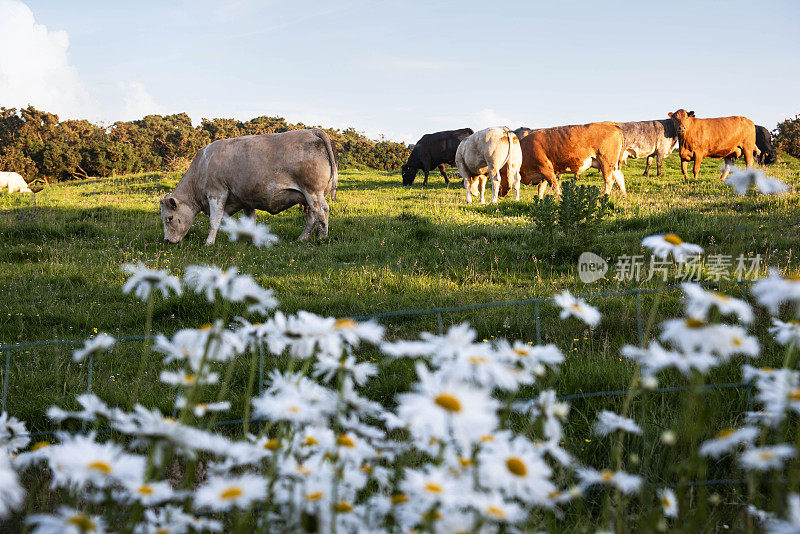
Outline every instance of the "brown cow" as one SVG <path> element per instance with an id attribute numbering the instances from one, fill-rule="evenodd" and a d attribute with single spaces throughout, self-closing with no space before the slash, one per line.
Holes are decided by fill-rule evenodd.
<path id="1" fill-rule="evenodd" d="M 543 198 L 547 185 L 551 186 L 556 195 L 561 195 L 558 174 L 569 172 L 578 175 L 591 167 L 599 169 L 605 182 L 604 194 L 610 194 L 616 180 L 624 197 L 626 193 L 624 177 L 618 166 L 623 149 L 623 136 L 619 127 L 613 121 L 581 125 L 574 125 L 534 130 L 520 140 L 523 158 L 520 170 L 521 182 L 527 185 L 538 185 L 538 198 Z"/>
<path id="2" fill-rule="evenodd" d="M 701 119 L 695 117 L 694 111 L 678 110 L 668 115 L 674 124 L 679 138 L 679 150 L 681 161 L 681 168 L 684 178 L 688 182 L 687 167 L 688 161 L 694 160 L 693 172 L 695 181 L 698 177 L 701 162 L 704 157 L 725 158 L 725 166 L 721 176 L 722 181 L 726 178 L 734 162 L 739 156 L 744 155 L 747 168 L 751 167 L 754 159 L 754 151 L 756 151 L 755 126 L 753 122 L 745 117 L 737 116 L 719 118 Z"/>

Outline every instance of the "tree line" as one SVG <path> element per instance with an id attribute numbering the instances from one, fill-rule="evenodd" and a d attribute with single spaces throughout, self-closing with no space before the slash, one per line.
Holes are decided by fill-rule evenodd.
<path id="1" fill-rule="evenodd" d="M 276 133 L 309 127 L 301 123 L 293 124 L 280 117 L 260 116 L 245 122 L 226 118 L 204 119 L 195 127 L 186 113 L 167 115 L 149 115 L 138 120 L 117 122 L 107 127 L 84 120 L 59 120 L 59 116 L 30 107 L 22 109 L 0 107 L 0 171 L 18 172 L 28 181 L 40 177 L 58 181 L 150 171 L 184 171 L 199 148 L 215 140 L 253 134 Z M 330 136 L 340 168 L 363 168 L 394 170 L 407 160 L 410 150 L 405 144 L 383 140 L 374 141 L 352 128 L 343 130 L 323 129 Z"/>

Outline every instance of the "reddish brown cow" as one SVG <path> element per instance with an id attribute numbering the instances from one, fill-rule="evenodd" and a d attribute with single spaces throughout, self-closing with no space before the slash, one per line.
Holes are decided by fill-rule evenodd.
<path id="1" fill-rule="evenodd" d="M 557 195 L 561 194 L 557 175 L 568 172 L 579 174 L 591 167 L 599 169 L 605 182 L 604 194 L 610 194 L 616 180 L 624 197 L 626 193 L 623 173 L 619 170 L 619 162 L 623 149 L 623 135 L 619 127 L 613 121 L 580 125 L 574 125 L 534 130 L 520 140 L 523 158 L 520 170 L 522 184 L 538 186 L 539 199 L 543 197 L 548 183 Z"/>
<path id="2" fill-rule="evenodd" d="M 721 176 L 722 181 L 726 178 L 734 162 L 739 156 L 744 155 L 747 168 L 752 166 L 756 149 L 755 123 L 745 117 L 737 116 L 719 118 L 701 119 L 695 117 L 694 111 L 679 110 L 668 114 L 675 126 L 679 139 L 679 148 L 682 172 L 686 181 L 688 181 L 687 168 L 688 161 L 694 160 L 693 172 L 695 181 L 698 177 L 701 162 L 704 157 L 725 158 L 725 166 Z"/>

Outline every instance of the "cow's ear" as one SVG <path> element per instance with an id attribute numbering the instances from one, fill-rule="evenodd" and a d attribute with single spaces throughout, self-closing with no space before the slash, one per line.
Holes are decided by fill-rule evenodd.
<path id="1" fill-rule="evenodd" d="M 672 112 L 668 112 L 668 117 L 671 118 L 673 117 L 674 113 Z"/>
<path id="2" fill-rule="evenodd" d="M 691 117 L 695 117 L 695 112 L 693 111 L 689 111 L 688 116 Z"/>
<path id="3" fill-rule="evenodd" d="M 161 205 L 168 207 L 172 209 L 176 209 L 177 207 L 177 202 L 175 198 L 173 197 L 166 197 L 160 200 Z"/>

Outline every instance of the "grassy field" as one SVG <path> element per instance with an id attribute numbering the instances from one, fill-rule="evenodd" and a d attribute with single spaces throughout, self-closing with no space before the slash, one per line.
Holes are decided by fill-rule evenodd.
<path id="1" fill-rule="evenodd" d="M 626 168 L 628 198 L 612 195 L 612 210 L 595 231 L 583 232 L 537 227 L 530 214 L 536 210 L 535 189 L 523 187 L 521 202 L 505 199 L 495 206 L 466 206 L 462 187 L 433 177 L 427 186 L 401 187 L 399 173 L 341 171 L 337 201 L 331 203 L 330 239 L 297 243 L 305 219 L 297 207 L 276 216 L 258 215 L 282 240 L 269 250 L 229 241 L 221 234 L 213 247 L 203 246 L 209 220 L 201 214 L 185 240 L 175 247 L 164 243 L 157 202 L 180 178 L 175 174 L 143 174 L 54 185 L 37 195 L 35 207 L 30 195 L 0 196 L 0 345 L 55 339 L 83 339 L 103 331 L 118 337 L 143 334 L 146 305 L 121 292 L 123 262 L 140 262 L 181 275 L 187 265 L 202 263 L 238 268 L 275 292 L 287 314 L 302 309 L 331 316 L 358 316 L 403 309 L 419 309 L 551 296 L 564 289 L 583 294 L 638 288 L 655 288 L 676 282 L 674 267 L 668 281 L 621 282 L 611 277 L 586 286 L 577 277 L 577 257 L 585 249 L 601 255 L 613 266 L 619 255 L 643 254 L 641 238 L 669 231 L 704 247 L 707 255 L 761 255 L 761 276 L 768 266 L 796 274 L 800 264 L 794 253 L 800 226 L 800 162 L 789 157 L 767 171 L 793 186 L 791 193 L 775 198 L 751 193 L 740 198 L 718 180 L 719 160 L 706 160 L 699 181 L 684 184 L 675 154 L 665 161 L 663 178 L 642 178 L 643 161 L 632 160 Z M 636 301 L 633 296 L 588 298 L 603 314 L 603 321 L 593 330 L 558 320 L 554 306 L 541 305 L 541 341 L 556 343 L 568 356 L 561 372 L 547 384 L 562 394 L 624 389 L 631 379 L 633 366 L 618 355 L 620 346 L 637 341 Z M 38 430 L 50 427 L 42 414 L 51 403 L 74 408 L 74 395 L 86 387 L 87 369 L 69 359 L 70 346 L 50 346 L 15 351 L 10 364 L 8 409 Z M 112 404 L 130 405 L 137 402 L 172 410 L 173 393 L 149 374 L 136 399 L 130 398 L 131 382 L 140 365 L 141 341 L 117 346 L 113 353 L 95 362 L 93 388 Z M 443 327 L 469 320 L 483 338 L 502 337 L 534 341 L 536 324 L 532 305 L 503 307 L 442 314 Z M 206 323 L 214 317 L 214 307 L 197 296 L 155 300 L 154 331 L 167 334 Z M 618 407 L 619 397 L 574 401 L 568 448 L 590 457 L 608 455 L 607 445 L 591 442 L 588 427 L 598 409 Z M 648 423 L 647 434 L 653 437 L 680 415 L 668 394 L 639 401 L 634 407 Z M 655 335 L 657 322 L 680 313 L 680 293 L 675 291 L 642 297 L 646 334 Z M 410 381 L 409 367 L 387 363 L 379 378 L 373 381 L 368 396 L 388 404 Z M 383 319 L 389 339 L 438 329 L 436 315 Z M 747 391 L 732 389 L 718 393 L 713 408 L 721 424 L 730 423 L 723 414 L 741 412 L 747 405 Z M 235 387 L 245 383 L 249 364 L 243 361 L 234 371 L 234 417 L 240 416 L 244 395 Z M 764 338 L 761 365 L 779 365 L 784 352 Z M 711 382 L 738 382 L 742 377 L 724 369 L 712 374 Z M 601 184 L 594 170 L 580 178 L 579 183 Z M 739 285 L 723 281 L 720 288 L 739 297 Z M 768 318 L 761 313 L 755 328 L 764 333 Z M 675 375 L 667 385 L 685 383 Z"/>

